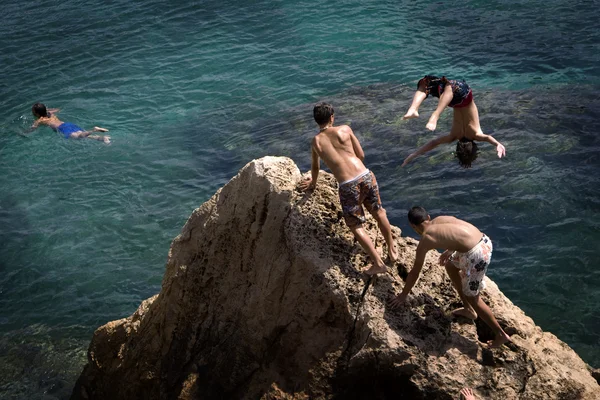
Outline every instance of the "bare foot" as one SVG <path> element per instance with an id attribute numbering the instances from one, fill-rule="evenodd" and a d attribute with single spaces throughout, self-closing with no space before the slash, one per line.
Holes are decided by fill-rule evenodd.
<path id="1" fill-rule="evenodd" d="M 409 110 L 402 118 L 402 120 L 405 120 L 414 118 L 418 118 L 419 116 L 419 115 L 418 111 Z"/>
<path id="2" fill-rule="evenodd" d="M 497 348 L 501 346 L 506 343 L 511 342 L 510 338 L 506 333 L 502 332 L 502 333 L 497 335 L 495 339 L 492 341 L 488 341 L 487 343 L 489 348 Z"/>
<path id="3" fill-rule="evenodd" d="M 471 320 L 476 320 L 478 316 L 476 312 L 474 310 L 470 310 L 463 307 L 452 311 L 452 315 L 459 316 L 467 318 Z"/>
<path id="4" fill-rule="evenodd" d="M 103 141 L 105 144 L 109 144 L 112 142 L 110 141 L 111 137 L 109 136 L 105 136 L 103 137 Z"/>
<path id="5" fill-rule="evenodd" d="M 372 267 L 365 271 L 364 272 L 365 274 L 370 276 L 375 275 L 381 273 L 387 273 L 387 268 L 385 265 L 381 266 L 377 266 L 373 265 Z"/>
<path id="6" fill-rule="evenodd" d="M 94 131 L 99 132 L 108 132 L 108 129 L 99 127 L 94 127 Z"/>
<path id="7" fill-rule="evenodd" d="M 468 388 L 464 388 L 460 391 L 461 397 L 461 399 L 468 400 L 476 400 L 476 398 L 473 393 L 472 389 Z"/>
<path id="8" fill-rule="evenodd" d="M 426 126 L 426 128 L 430 130 L 430 131 L 434 131 L 436 129 L 437 123 L 437 118 L 436 118 L 432 116 L 429 120 L 429 121 Z"/>

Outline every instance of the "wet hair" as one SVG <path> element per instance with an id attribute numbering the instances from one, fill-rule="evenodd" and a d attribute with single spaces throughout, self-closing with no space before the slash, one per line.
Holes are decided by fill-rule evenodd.
<path id="1" fill-rule="evenodd" d="M 37 116 L 42 117 L 50 117 L 47 110 L 45 105 L 42 103 L 37 102 L 39 103 L 35 103 L 32 107 L 32 113 Z"/>
<path id="2" fill-rule="evenodd" d="M 334 115 L 334 110 L 333 106 L 324 102 L 322 102 L 315 105 L 313 111 L 313 115 L 315 120 L 318 125 L 323 125 L 329 122 L 331 116 Z"/>
<path id="3" fill-rule="evenodd" d="M 428 214 L 426 210 L 422 207 L 418 206 L 413 206 L 410 210 L 408 214 L 408 219 L 410 223 L 416 226 L 420 225 L 422 223 L 428 219 Z"/>
<path id="4" fill-rule="evenodd" d="M 457 142 L 455 155 L 458 160 L 460 165 L 465 168 L 470 168 L 472 163 L 472 162 L 476 160 L 478 156 L 477 152 L 478 148 L 477 144 L 472 140 L 466 138 L 462 138 Z"/>

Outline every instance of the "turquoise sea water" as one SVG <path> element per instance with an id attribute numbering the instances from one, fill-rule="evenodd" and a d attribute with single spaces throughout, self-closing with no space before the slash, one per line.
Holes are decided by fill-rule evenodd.
<path id="1" fill-rule="evenodd" d="M 450 1 L 446 2 L 346 1 L 327 3 L 312 1 L 112 1 L 97 5 L 77 0 L 59 3 L 6 0 L 0 18 L 0 358 L 0 398 L 67 398 L 85 361 L 85 352 L 94 329 L 103 323 L 130 315 L 142 300 L 159 291 L 169 245 L 191 213 L 250 160 L 265 155 L 290 155 L 304 171 L 310 167 L 309 140 L 317 132 L 311 118 L 312 104 L 325 99 L 335 104 L 338 123 L 350 123 L 364 146 L 368 166 L 376 173 L 390 221 L 414 237 L 405 219 L 407 208 L 422 203 L 433 214 L 451 214 L 471 221 L 493 238 L 495 250 L 489 273 L 504 293 L 540 325 L 571 345 L 591 366 L 600 367 L 600 188 L 600 36 L 597 26 L 597 1 Z M 484 131 L 506 144 L 507 158 L 499 161 L 490 145 L 480 145 L 481 155 L 471 170 L 460 170 L 452 157 L 453 146 L 445 146 L 401 169 L 402 158 L 433 136 L 424 128 L 435 101 L 425 101 L 421 120 L 399 121 L 410 102 L 417 80 L 428 72 L 466 80 L 473 88 Z M 66 140 L 46 127 L 24 135 L 33 120 L 29 109 L 36 100 L 61 109 L 60 118 L 88 128 L 97 125 L 109 128 L 114 142 L 109 146 L 90 140 Z M 452 111 L 447 111 L 438 125 L 438 134 L 449 131 Z"/>

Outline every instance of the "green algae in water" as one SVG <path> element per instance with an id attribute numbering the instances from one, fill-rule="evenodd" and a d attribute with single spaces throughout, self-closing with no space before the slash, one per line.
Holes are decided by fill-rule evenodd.
<path id="1" fill-rule="evenodd" d="M 0 338 L 0 391 L 4 398 L 13 399 L 38 398 L 39 393 L 45 393 L 48 398 L 68 398 L 71 393 L 73 384 L 87 361 L 87 352 L 88 340 L 74 339 L 56 337 L 56 332 L 52 332 L 45 326 L 38 324 Z"/>
<path id="2" fill-rule="evenodd" d="M 557 154 L 564 153 L 568 153 L 572 151 L 579 145 L 579 141 L 576 137 L 572 136 L 568 136 L 560 133 L 555 133 L 557 134 L 546 135 L 542 144 L 542 151 L 546 153 L 552 153 Z"/>

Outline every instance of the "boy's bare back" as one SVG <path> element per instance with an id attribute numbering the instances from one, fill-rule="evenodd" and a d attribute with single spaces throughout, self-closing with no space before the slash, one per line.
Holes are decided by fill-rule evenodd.
<path id="1" fill-rule="evenodd" d="M 313 149 L 325 163 L 339 182 L 341 182 L 352 179 L 367 169 L 363 163 L 364 153 L 358 140 L 349 126 L 345 125 L 340 126 L 329 127 L 318 134 L 314 137 L 312 145 Z"/>
<path id="2" fill-rule="evenodd" d="M 483 234 L 480 230 L 473 225 L 465 221 L 449 216 L 440 216 L 431 220 L 431 225 L 426 229 L 425 233 L 431 241 L 435 243 L 435 248 L 440 248 L 449 249 L 461 252 L 466 252 L 473 248 L 481 239 Z"/>

